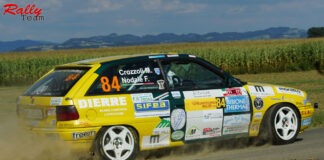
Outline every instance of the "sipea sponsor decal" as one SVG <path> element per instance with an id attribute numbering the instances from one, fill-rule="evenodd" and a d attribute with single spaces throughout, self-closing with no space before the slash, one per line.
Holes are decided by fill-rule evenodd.
<path id="1" fill-rule="evenodd" d="M 272 87 L 268 86 L 259 86 L 255 85 L 257 86 L 248 86 L 249 91 L 252 96 L 266 97 L 267 96 L 274 96 L 275 94 Z"/>
<path id="2" fill-rule="evenodd" d="M 88 131 L 86 132 L 73 132 L 72 134 L 72 138 L 73 140 L 77 140 L 81 138 L 83 138 L 94 137 L 96 132 L 94 131 Z"/>
<path id="3" fill-rule="evenodd" d="M 225 97 L 226 106 L 225 111 L 225 113 L 242 112 L 245 112 L 250 111 L 250 105 L 248 96 L 232 96 L 228 97 Z"/>
<path id="4" fill-rule="evenodd" d="M 134 103 L 135 109 L 135 117 L 148 117 L 165 116 L 170 116 L 170 114 L 169 101 L 165 100 L 161 101 L 157 101 L 145 102 Z"/>
<path id="5" fill-rule="evenodd" d="M 78 100 L 79 108 L 82 109 L 98 107 L 103 107 L 120 106 L 126 106 L 127 104 L 126 97 L 111 97 L 109 98 L 98 98 L 84 99 L 80 99 Z"/>
<path id="6" fill-rule="evenodd" d="M 170 134 L 163 134 L 161 135 L 155 135 L 147 136 L 143 136 L 142 141 L 142 146 L 143 150 L 145 148 L 152 148 L 156 147 L 169 146 L 170 142 L 169 140 L 170 138 Z"/>
<path id="7" fill-rule="evenodd" d="M 183 128 L 185 124 L 186 120 L 185 117 L 186 119 L 186 114 L 184 110 L 182 109 L 174 109 L 171 114 L 171 126 L 173 129 L 174 130 L 178 130 Z"/>
<path id="8" fill-rule="evenodd" d="M 170 118 L 165 118 L 161 120 L 161 122 L 157 125 L 153 131 L 153 135 L 165 134 L 169 134 L 170 132 Z"/>
<path id="9" fill-rule="evenodd" d="M 302 122 L 302 126 L 306 126 L 311 124 L 312 120 L 312 118 L 306 118 L 308 119 L 303 119 Z"/>
<path id="10" fill-rule="evenodd" d="M 264 104 L 264 102 L 262 98 L 258 97 L 256 97 L 253 102 L 254 106 L 255 109 L 260 110 L 263 108 Z"/>
<path id="11" fill-rule="evenodd" d="M 174 141 L 181 140 L 184 136 L 184 132 L 182 130 L 178 130 L 174 132 L 173 132 L 171 136 L 172 140 L 176 140 Z"/>
<path id="12" fill-rule="evenodd" d="M 304 97 L 304 93 L 301 91 L 296 89 L 290 88 L 280 87 L 276 87 L 276 89 L 278 93 L 289 94 L 296 95 Z"/>

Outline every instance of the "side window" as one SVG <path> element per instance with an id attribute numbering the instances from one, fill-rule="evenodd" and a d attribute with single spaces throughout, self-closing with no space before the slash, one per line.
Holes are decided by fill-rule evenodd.
<path id="1" fill-rule="evenodd" d="M 159 67 L 157 63 L 152 61 L 141 61 L 134 63 L 129 63 L 116 65 L 108 68 L 100 75 L 95 83 L 88 92 L 88 95 L 96 95 L 112 93 L 138 92 L 139 91 L 165 90 L 165 85 L 162 74 Z"/>
<path id="2" fill-rule="evenodd" d="M 197 63 L 189 61 L 174 61 L 170 62 L 164 61 L 163 63 L 162 61 L 163 70 L 165 71 L 169 84 L 171 90 L 182 90 L 203 89 L 220 88 L 224 88 L 225 86 L 225 79 L 201 65 Z"/>

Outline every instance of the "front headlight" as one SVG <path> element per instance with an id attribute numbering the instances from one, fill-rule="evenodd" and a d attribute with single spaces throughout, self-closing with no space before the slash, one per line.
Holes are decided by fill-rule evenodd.
<path id="1" fill-rule="evenodd" d="M 307 95 L 306 99 L 304 99 L 304 105 L 308 105 L 306 104 L 311 103 L 309 96 Z"/>

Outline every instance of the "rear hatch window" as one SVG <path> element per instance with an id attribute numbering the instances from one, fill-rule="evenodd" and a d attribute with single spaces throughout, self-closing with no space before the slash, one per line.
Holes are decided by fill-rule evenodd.
<path id="1" fill-rule="evenodd" d="M 85 74 L 88 69 L 89 68 L 70 68 L 68 69 L 56 69 L 52 72 L 47 75 L 37 82 L 30 88 L 24 92 L 23 96 L 56 96 L 54 97 L 61 96 L 65 96 L 66 94 L 81 77 Z"/>

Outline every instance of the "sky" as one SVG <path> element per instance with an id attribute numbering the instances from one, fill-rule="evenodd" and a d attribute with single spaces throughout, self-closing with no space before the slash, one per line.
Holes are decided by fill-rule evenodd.
<path id="1" fill-rule="evenodd" d="M 323 0 L 63 0 L 0 0 L 0 41 L 5 41 L 22 40 L 26 39 L 59 42 L 63 42 L 71 38 L 88 37 L 102 35 L 108 35 L 112 33 L 142 35 L 151 34 L 156 35 L 160 33 L 174 33 L 178 34 L 195 33 L 203 34 L 210 32 L 242 32 L 260 30 L 272 27 L 277 27 L 282 26 L 302 29 L 306 30 L 311 27 L 319 27 L 324 26 L 324 4 Z M 42 8 L 42 13 L 39 15 L 44 17 L 44 20 L 33 21 L 23 20 L 21 14 L 13 15 L 6 12 L 4 16 L 5 4 L 18 4 L 18 8 L 24 8 L 29 4 L 35 4 L 36 8 Z M 34 16 L 34 14 L 29 14 L 26 16 Z"/>

